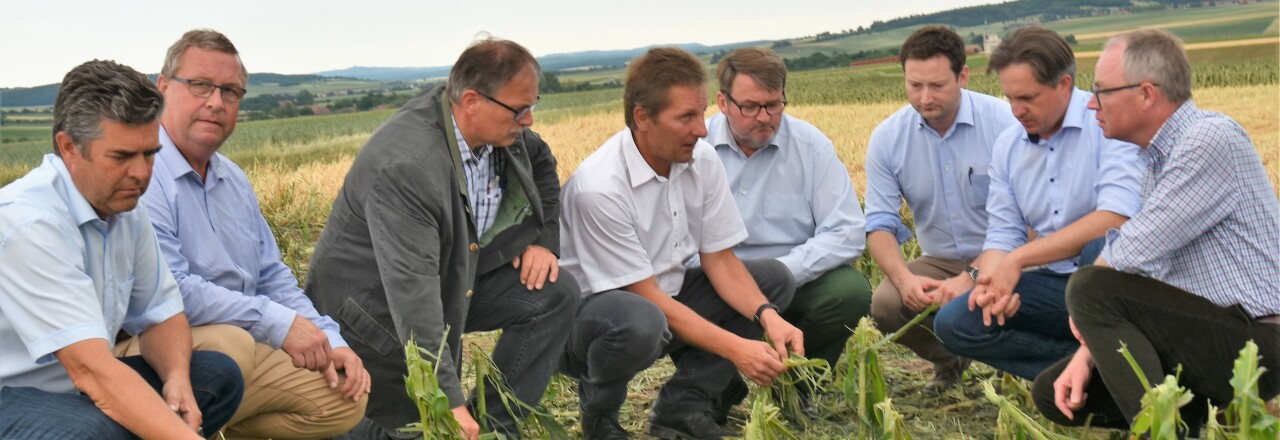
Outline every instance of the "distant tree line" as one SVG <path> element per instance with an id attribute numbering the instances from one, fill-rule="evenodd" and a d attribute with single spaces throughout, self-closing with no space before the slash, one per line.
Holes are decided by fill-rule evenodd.
<path id="1" fill-rule="evenodd" d="M 958 27 L 978 26 L 982 24 L 1016 20 L 1034 16 L 1041 16 L 1041 20 L 1046 22 L 1085 15 L 1088 8 L 1115 8 L 1127 11 L 1133 7 L 1131 0 L 1021 0 L 998 4 L 966 7 L 937 13 L 912 15 L 885 21 L 875 21 L 868 27 L 853 33 L 880 32 L 896 28 L 918 26 L 928 24 L 943 24 Z M 1201 0 L 1153 0 L 1157 7 L 1181 5 L 1199 5 Z"/>
<path id="2" fill-rule="evenodd" d="M 889 49 L 865 50 L 854 52 L 833 52 L 829 53 L 817 52 L 804 57 L 787 58 L 783 60 L 789 71 L 796 71 L 820 69 L 836 67 L 845 67 L 856 61 L 868 60 L 893 56 L 897 56 L 900 48 L 891 48 Z"/>
<path id="3" fill-rule="evenodd" d="M 622 88 L 624 83 L 617 79 L 612 79 L 596 83 L 582 81 L 564 80 L 559 80 L 559 75 L 551 71 L 543 71 L 539 87 L 541 93 L 549 94 L 554 93 L 597 90 L 607 89 Z M 621 66 L 610 66 L 610 68 L 616 69 Z"/>

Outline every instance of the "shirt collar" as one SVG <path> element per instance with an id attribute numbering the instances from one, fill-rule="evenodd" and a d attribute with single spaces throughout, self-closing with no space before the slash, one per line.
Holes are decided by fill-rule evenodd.
<path id="1" fill-rule="evenodd" d="M 466 142 L 455 119 L 451 114 L 451 119 L 453 119 L 453 125 L 460 153 L 463 160 L 471 160 L 480 159 L 489 154 L 492 150 L 492 146 L 486 144 L 473 151 Z"/>
<path id="2" fill-rule="evenodd" d="M 102 221 L 92 206 L 78 189 L 71 177 L 64 161 L 59 157 L 53 154 L 47 154 L 44 158 L 44 165 L 48 165 L 53 167 L 61 180 L 66 183 L 62 187 L 62 196 L 75 223 L 79 226 L 95 221 Z"/>
<path id="3" fill-rule="evenodd" d="M 960 104 L 957 110 L 956 118 L 947 130 L 944 135 L 954 133 L 955 126 L 962 124 L 971 126 L 975 125 L 970 93 L 972 93 L 966 89 L 961 88 Z M 918 129 L 934 131 L 928 124 L 921 114 L 913 109 L 912 114 L 913 120 Z"/>
<path id="4" fill-rule="evenodd" d="M 159 131 L 159 140 L 161 144 L 161 150 L 157 154 L 161 160 L 156 161 L 164 166 L 175 181 L 188 175 L 200 182 L 201 178 L 176 146 L 162 124 Z M 210 158 L 205 182 L 221 181 L 223 173 L 219 173 L 220 163 L 219 154 L 215 152 Z"/>
<path id="5" fill-rule="evenodd" d="M 1191 100 L 1187 100 L 1167 119 L 1153 137 L 1147 150 L 1161 157 L 1167 157 L 1192 118 L 1198 111 L 1198 107 Z"/>
<path id="6" fill-rule="evenodd" d="M 651 180 L 668 180 L 692 164 L 692 160 L 688 163 L 672 163 L 667 179 L 657 175 L 645 160 L 639 151 L 633 137 L 633 131 L 629 128 L 625 128 L 621 134 L 622 138 L 621 146 L 623 158 L 628 174 L 632 188 L 638 187 Z"/>

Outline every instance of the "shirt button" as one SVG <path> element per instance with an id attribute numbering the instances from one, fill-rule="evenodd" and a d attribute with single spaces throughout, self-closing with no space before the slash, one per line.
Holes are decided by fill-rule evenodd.
<path id="1" fill-rule="evenodd" d="M 1054 178 L 1050 178 L 1049 180 L 1051 183 L 1055 182 L 1055 179 Z"/>
<path id="2" fill-rule="evenodd" d="M 469 298 L 471 298 L 473 295 L 473 290 L 468 290 L 466 293 L 466 297 Z"/>
<path id="3" fill-rule="evenodd" d="M 673 211 L 673 217 L 677 217 L 678 215 L 678 211 Z"/>
<path id="4" fill-rule="evenodd" d="M 745 189 L 743 190 L 741 190 L 740 193 L 742 195 L 746 195 L 747 193 Z"/>
<path id="5" fill-rule="evenodd" d="M 1053 212 L 1056 216 L 1059 212 L 1058 210 L 1054 210 Z"/>
<path id="6" fill-rule="evenodd" d="M 475 243 L 471 243 L 469 247 L 469 250 L 472 252 L 476 252 L 478 249 L 478 245 Z"/>
<path id="7" fill-rule="evenodd" d="M 1055 151 L 1056 150 L 1052 147 L 1050 147 L 1049 150 L 1051 152 Z"/>

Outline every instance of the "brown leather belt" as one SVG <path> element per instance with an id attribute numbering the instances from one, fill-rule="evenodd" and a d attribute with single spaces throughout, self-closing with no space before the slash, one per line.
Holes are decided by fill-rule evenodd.
<path id="1" fill-rule="evenodd" d="M 1259 317 L 1255 319 L 1256 322 L 1269 324 L 1280 325 L 1280 315 L 1269 315 L 1267 316 Z"/>

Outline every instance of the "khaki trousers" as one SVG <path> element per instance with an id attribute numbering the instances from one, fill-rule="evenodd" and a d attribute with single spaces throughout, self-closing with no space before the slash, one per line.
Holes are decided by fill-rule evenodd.
<path id="1" fill-rule="evenodd" d="M 885 278 L 876 288 L 872 297 L 871 314 L 876 324 L 881 331 L 887 334 L 898 330 L 919 314 L 905 306 L 900 292 L 889 279 Z M 923 359 L 930 361 L 936 366 L 950 366 L 957 357 L 945 349 L 942 344 L 932 332 L 934 317 L 929 316 L 916 326 L 910 329 L 896 342 L 910 349 Z M 908 270 L 915 275 L 941 280 L 955 276 L 964 271 L 970 261 L 944 259 L 923 256 L 907 263 Z"/>
<path id="2" fill-rule="evenodd" d="M 244 396 L 239 408 L 223 430 L 228 439 L 270 438 L 277 439 L 307 439 L 332 437 L 349 431 L 363 418 L 368 396 L 362 397 L 358 402 L 342 399 L 340 389 L 329 389 L 322 373 L 294 367 L 291 358 L 283 351 L 255 342 L 247 331 L 233 325 L 210 325 L 192 327 L 193 349 L 210 350 L 227 354 L 239 365 L 245 381 Z M 116 343 L 115 352 L 117 356 L 140 355 L 138 338 L 129 338 Z"/>

